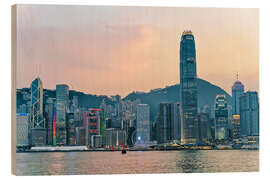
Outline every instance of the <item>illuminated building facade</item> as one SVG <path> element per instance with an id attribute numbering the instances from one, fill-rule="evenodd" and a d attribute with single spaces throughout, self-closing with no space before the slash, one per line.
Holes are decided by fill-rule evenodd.
<path id="1" fill-rule="evenodd" d="M 53 118 L 53 145 L 56 146 L 56 100 L 54 103 Z"/>
<path id="2" fill-rule="evenodd" d="M 139 104 L 137 105 L 136 120 L 136 143 L 139 144 L 144 144 L 149 142 L 150 140 L 150 106 L 147 104 Z"/>
<path id="3" fill-rule="evenodd" d="M 86 129 L 86 141 L 87 145 L 90 145 L 91 143 L 91 136 L 94 135 L 100 135 L 100 109 L 89 109 L 88 111 L 84 112 L 84 126 Z"/>
<path id="4" fill-rule="evenodd" d="M 236 114 L 234 116 L 233 114 L 232 125 L 232 136 L 234 143 L 239 143 L 240 133 L 240 115 Z"/>
<path id="5" fill-rule="evenodd" d="M 66 145 L 67 143 L 67 131 L 66 133 L 67 127 L 66 121 L 67 119 L 66 114 L 68 110 L 69 104 L 69 88 L 67 85 L 63 84 L 58 84 L 60 85 L 56 85 L 56 144 L 62 145 Z"/>
<path id="6" fill-rule="evenodd" d="M 259 104 L 258 93 L 254 91 L 249 91 L 245 93 L 240 97 L 240 131 L 241 137 L 255 136 L 259 136 Z"/>
<path id="7" fill-rule="evenodd" d="M 196 144 L 198 139 L 197 115 L 197 107 L 198 109 L 197 100 L 197 82 L 196 59 L 196 55 L 195 42 L 194 37 L 191 31 L 184 31 L 181 38 L 180 47 L 180 103 L 181 107 L 180 111 L 181 117 L 181 144 Z"/>
<path id="8" fill-rule="evenodd" d="M 218 95 L 216 96 L 215 105 L 215 139 L 218 140 L 223 140 L 227 139 L 229 134 L 228 129 L 228 110 L 226 96 L 224 95 Z"/>

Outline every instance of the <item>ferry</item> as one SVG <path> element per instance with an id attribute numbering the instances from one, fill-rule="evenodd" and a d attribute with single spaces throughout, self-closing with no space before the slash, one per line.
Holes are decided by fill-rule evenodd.
<path id="1" fill-rule="evenodd" d="M 232 145 L 217 145 L 216 148 L 220 150 L 223 150 L 232 149 Z"/>
<path id="2" fill-rule="evenodd" d="M 257 144 L 246 144 L 248 145 L 244 145 L 243 144 L 242 149 L 254 150 L 258 150 L 259 149 L 259 145 Z"/>

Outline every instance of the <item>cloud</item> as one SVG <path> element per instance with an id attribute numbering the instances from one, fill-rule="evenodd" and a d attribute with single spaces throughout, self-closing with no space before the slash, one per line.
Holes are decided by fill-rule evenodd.
<path id="1" fill-rule="evenodd" d="M 124 95 L 135 90 L 143 91 L 174 84 L 179 83 L 179 43 L 182 32 L 187 28 L 191 29 L 195 35 L 197 55 L 197 69 L 199 77 L 225 88 L 228 93 L 235 78 L 235 72 L 239 72 L 241 80 L 253 88 L 258 90 L 258 11 L 250 9 L 202 8 L 169 8 L 137 7 L 57 6 L 24 5 L 19 11 L 18 22 L 18 88 L 28 86 L 38 73 L 37 67 L 40 66 L 40 74 L 45 88 L 55 88 L 55 83 L 67 83 L 82 91 L 99 94 L 119 94 Z"/>

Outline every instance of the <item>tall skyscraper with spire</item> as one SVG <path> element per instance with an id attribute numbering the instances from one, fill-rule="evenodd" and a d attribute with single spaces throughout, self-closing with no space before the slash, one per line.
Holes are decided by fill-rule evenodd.
<path id="1" fill-rule="evenodd" d="M 180 104 L 181 126 L 181 144 L 193 144 L 197 143 L 198 130 L 197 119 L 197 82 L 196 59 L 196 55 L 195 42 L 194 37 L 191 31 L 184 31 L 181 38 L 180 47 Z"/>
<path id="2" fill-rule="evenodd" d="M 238 79 L 238 72 L 236 76 L 236 81 L 234 83 L 232 87 L 232 114 L 235 115 L 240 115 L 239 99 L 242 94 L 243 96 L 244 90 L 244 86 Z"/>
<path id="3" fill-rule="evenodd" d="M 34 80 L 33 80 L 30 87 L 31 91 L 31 110 L 30 123 L 31 131 L 30 140 L 30 144 L 35 146 L 44 145 L 45 145 L 47 140 L 46 137 L 47 136 L 46 129 L 46 124 L 45 119 L 43 115 L 43 88 L 41 79 L 38 77 Z"/>
<path id="4" fill-rule="evenodd" d="M 31 90 L 31 128 L 45 128 L 45 122 L 43 116 L 43 88 L 41 79 L 39 77 L 32 81 L 30 88 Z"/>

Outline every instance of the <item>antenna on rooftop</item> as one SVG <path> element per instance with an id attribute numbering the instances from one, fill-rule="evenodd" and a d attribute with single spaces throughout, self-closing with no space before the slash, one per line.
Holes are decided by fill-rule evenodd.
<path id="1" fill-rule="evenodd" d="M 38 78 L 40 75 L 40 63 L 38 63 Z"/>
<path id="2" fill-rule="evenodd" d="M 35 70 L 36 70 L 36 77 L 39 77 L 40 75 L 40 63 L 37 62 Z"/>

